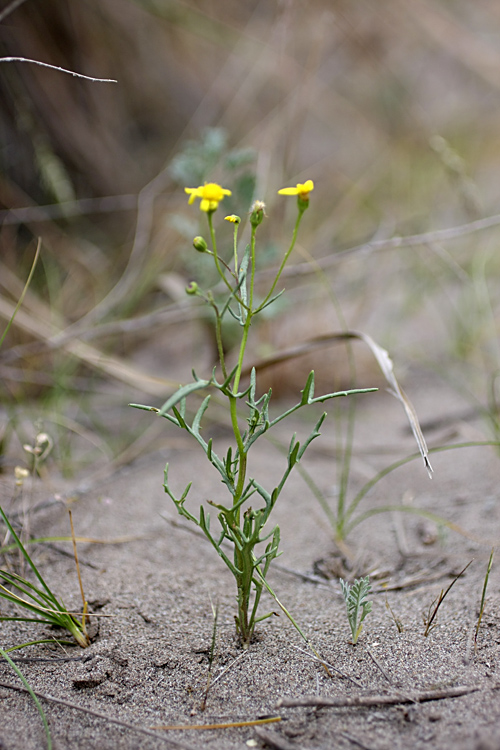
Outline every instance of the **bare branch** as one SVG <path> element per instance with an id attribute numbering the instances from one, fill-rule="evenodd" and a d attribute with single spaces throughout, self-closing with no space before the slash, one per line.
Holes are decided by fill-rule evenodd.
<path id="1" fill-rule="evenodd" d="M 36 60 L 29 59 L 21 57 L 4 57 L 0 58 L 0 62 L 22 62 L 29 63 L 59 71 L 67 74 L 93 82 L 108 82 L 117 83 L 117 80 L 113 79 L 95 78 L 66 69 Z"/>

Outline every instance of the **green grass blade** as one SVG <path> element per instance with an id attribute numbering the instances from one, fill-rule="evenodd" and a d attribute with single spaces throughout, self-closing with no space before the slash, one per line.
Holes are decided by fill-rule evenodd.
<path id="1" fill-rule="evenodd" d="M 41 717 L 44 727 L 47 740 L 47 746 L 48 750 L 52 750 L 52 741 L 50 731 L 46 717 L 39 700 L 28 682 L 17 666 L 4 650 L 0 646 L 0 655 L 2 655 L 20 679 L 33 700 Z"/>
<path id="2" fill-rule="evenodd" d="M 0 339 L 0 348 L 14 320 L 17 313 L 21 306 L 32 279 L 39 256 L 41 247 L 41 240 L 39 238 L 33 262 L 25 285 L 12 315 Z"/>
<path id="3" fill-rule="evenodd" d="M 19 550 L 23 555 L 31 569 L 53 603 L 60 606 L 55 597 L 47 585 L 35 566 L 21 541 L 14 530 L 2 508 L 0 506 L 0 514 L 3 520 L 13 537 Z"/>

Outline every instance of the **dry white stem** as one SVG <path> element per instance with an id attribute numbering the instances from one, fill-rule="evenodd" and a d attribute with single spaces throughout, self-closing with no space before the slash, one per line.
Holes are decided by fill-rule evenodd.
<path id="1" fill-rule="evenodd" d="M 93 82 L 117 83 L 117 79 L 96 78 L 75 72 L 64 68 L 39 61 L 22 57 L 4 57 L 0 58 L 0 62 L 20 62 L 29 63 L 55 70 L 83 79 Z"/>

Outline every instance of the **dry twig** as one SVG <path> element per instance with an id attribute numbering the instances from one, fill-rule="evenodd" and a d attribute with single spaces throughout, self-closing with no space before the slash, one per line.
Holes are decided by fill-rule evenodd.
<path id="1" fill-rule="evenodd" d="M 312 696 L 306 696 L 299 698 L 283 698 L 278 701 L 277 707 L 301 707 L 334 708 L 388 706 L 413 703 L 420 703 L 463 696 L 480 690 L 479 686 L 460 686 L 451 688 L 392 695 L 363 695 L 348 697 L 331 698 Z"/>

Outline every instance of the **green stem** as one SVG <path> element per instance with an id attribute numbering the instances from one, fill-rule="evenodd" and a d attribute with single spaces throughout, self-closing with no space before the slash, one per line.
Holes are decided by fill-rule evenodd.
<path id="1" fill-rule="evenodd" d="M 236 278 L 238 278 L 238 262 L 237 241 L 239 224 L 238 223 L 234 225 L 233 244 L 234 266 L 234 273 Z"/>
<path id="2" fill-rule="evenodd" d="M 296 241 L 300 224 L 304 210 L 299 208 L 299 211 L 294 229 L 290 246 L 285 255 L 269 292 L 259 307 L 255 312 L 259 312 L 267 303 L 273 294 L 282 273 L 290 255 L 294 248 Z"/>
<path id="3" fill-rule="evenodd" d="M 213 221 L 212 217 L 214 212 L 208 212 L 207 216 L 209 228 L 213 249 L 213 255 L 214 261 L 218 274 L 229 290 L 232 294 L 233 290 L 230 283 L 227 279 L 221 267 L 220 260 L 218 256 L 215 233 L 213 225 Z"/>
<path id="4" fill-rule="evenodd" d="M 213 301 L 211 301 L 212 306 L 214 310 L 216 318 L 215 327 L 216 340 L 219 359 L 224 379 L 228 378 L 227 377 L 227 372 L 226 368 L 224 351 L 222 337 L 222 323 L 221 316 L 217 307 Z"/>

